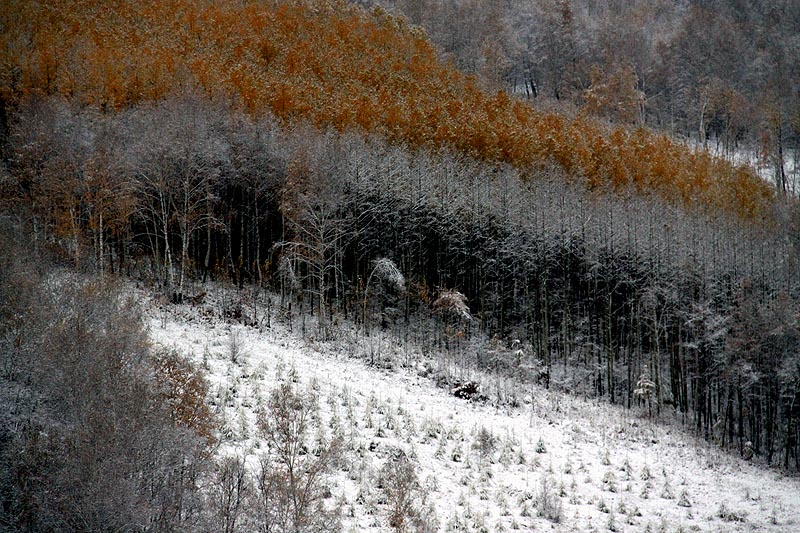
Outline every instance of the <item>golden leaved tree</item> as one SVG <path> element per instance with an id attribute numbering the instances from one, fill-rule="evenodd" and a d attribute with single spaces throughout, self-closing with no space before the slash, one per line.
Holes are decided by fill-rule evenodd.
<path id="1" fill-rule="evenodd" d="M 440 61 L 424 32 L 378 8 L 368 11 L 342 1 L 279 0 L 273 1 L 143 0 L 139 2 L 86 0 L 0 0 L 0 97 L 10 106 L 31 95 L 57 94 L 102 109 L 118 109 L 174 94 L 199 92 L 216 99 L 234 102 L 253 115 L 273 114 L 286 123 L 306 121 L 320 128 L 361 129 L 411 147 L 454 147 L 476 158 L 507 163 L 524 170 L 556 163 L 573 179 L 583 179 L 592 188 L 636 187 L 642 194 L 656 193 L 670 201 L 693 208 L 730 210 L 745 218 L 760 219 L 768 215 L 774 194 L 753 173 L 716 159 L 698 156 L 686 147 L 644 130 L 628 131 L 627 125 L 636 123 L 642 101 L 633 69 L 622 65 L 609 74 L 597 71 L 585 96 L 589 107 L 626 125 L 616 129 L 583 116 L 573 119 L 540 111 L 501 92 L 486 92 L 473 78 Z"/>

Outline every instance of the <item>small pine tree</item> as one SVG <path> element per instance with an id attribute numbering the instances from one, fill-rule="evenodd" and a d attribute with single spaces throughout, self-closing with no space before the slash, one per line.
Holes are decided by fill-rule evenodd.
<path id="1" fill-rule="evenodd" d="M 491 432 L 484 427 L 480 428 L 472 447 L 478 450 L 480 457 L 481 465 L 486 458 L 490 458 L 496 449 L 497 440 Z"/>
<path id="2" fill-rule="evenodd" d="M 546 447 L 544 442 L 541 436 L 537 442 L 535 449 L 536 453 L 543 454 L 541 453 L 546 453 Z"/>
<path id="3" fill-rule="evenodd" d="M 538 516 L 546 518 L 552 522 L 557 523 L 561 521 L 563 517 L 563 509 L 561 501 L 555 489 L 553 480 L 547 476 L 541 478 L 539 491 L 535 494 L 534 502 Z"/>

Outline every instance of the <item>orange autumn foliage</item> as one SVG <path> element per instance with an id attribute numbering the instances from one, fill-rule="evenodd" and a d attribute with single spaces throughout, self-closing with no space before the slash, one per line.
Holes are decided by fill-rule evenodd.
<path id="1" fill-rule="evenodd" d="M 30 94 L 58 94 L 103 109 L 116 109 L 186 91 L 202 91 L 212 98 L 233 99 L 237 105 L 253 115 L 269 112 L 286 122 L 304 120 L 323 128 L 367 130 L 408 146 L 452 147 L 479 158 L 511 164 L 523 171 L 556 163 L 574 180 L 584 180 L 589 188 L 633 188 L 643 194 L 656 193 L 673 202 L 692 208 L 729 210 L 748 220 L 767 217 L 775 197 L 771 188 L 749 171 L 644 130 L 613 129 L 587 117 L 570 118 L 540 111 L 501 92 L 488 94 L 475 80 L 440 61 L 424 32 L 379 9 L 370 12 L 342 1 L 282 0 L 139 0 L 0 0 L 0 97 L 11 104 Z"/>

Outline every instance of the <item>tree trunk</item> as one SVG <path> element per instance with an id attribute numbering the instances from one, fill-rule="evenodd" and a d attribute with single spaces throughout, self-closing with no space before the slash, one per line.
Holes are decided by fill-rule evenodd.
<path id="1" fill-rule="evenodd" d="M 783 138 L 781 125 L 779 124 L 776 129 L 776 145 L 775 168 L 775 180 L 777 189 L 781 194 L 785 195 L 787 191 L 787 182 L 784 163 Z"/>

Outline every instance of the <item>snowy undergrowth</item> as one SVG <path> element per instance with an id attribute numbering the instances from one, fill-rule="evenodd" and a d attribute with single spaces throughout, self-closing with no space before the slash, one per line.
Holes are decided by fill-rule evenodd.
<path id="1" fill-rule="evenodd" d="M 265 445 L 258 437 L 256 416 L 277 384 L 288 380 L 312 392 L 318 400 L 324 430 L 312 440 L 325 441 L 337 434 L 343 438 L 347 451 L 331 482 L 331 504 L 340 506 L 345 531 L 389 531 L 391 508 L 380 480 L 382 468 L 399 447 L 415 466 L 427 519 L 441 531 L 669 531 L 797 531 L 800 527 L 800 482 L 731 457 L 675 429 L 654 426 L 638 413 L 534 387 L 519 392 L 519 407 L 500 407 L 461 400 L 434 385 L 423 370 L 433 363 L 391 341 L 352 337 L 348 342 L 315 343 L 291 334 L 283 322 L 262 314 L 257 327 L 221 320 L 214 307 L 221 307 L 218 294 L 214 302 L 196 306 L 149 307 L 151 337 L 155 343 L 181 351 L 205 370 L 210 386 L 209 401 L 224 420 L 217 455 L 245 454 L 249 465 L 256 465 Z M 391 370 L 367 365 L 361 353 L 366 345 L 381 352 L 381 360 L 400 359 Z M 499 389 L 513 385 L 478 375 L 486 386 Z"/>

